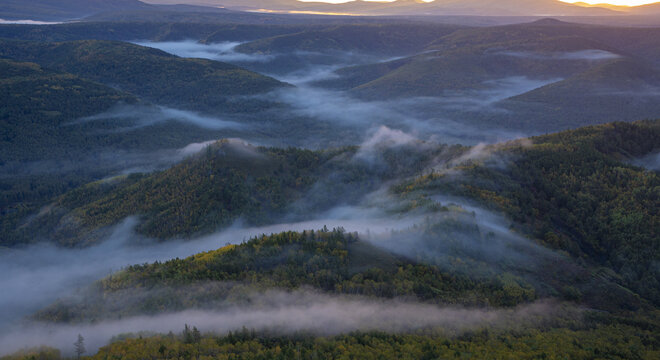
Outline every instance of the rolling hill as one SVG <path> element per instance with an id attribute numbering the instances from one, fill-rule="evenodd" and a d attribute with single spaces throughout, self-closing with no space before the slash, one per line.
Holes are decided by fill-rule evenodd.
<path id="1" fill-rule="evenodd" d="M 58 72 L 46 69 L 36 64 L 0 59 L 1 72 L 0 87 L 2 101 L 0 114 L 3 135 L 0 157 L 4 163 L 13 161 L 36 160 L 47 158 L 55 151 L 62 151 L 65 155 L 68 151 L 60 146 L 79 144 L 79 135 L 73 127 L 63 132 L 61 126 L 66 122 L 105 111 L 119 103 L 129 103 L 138 101 L 135 97 L 100 84 L 89 81 L 68 73 Z"/>
<path id="2" fill-rule="evenodd" d="M 534 145 L 508 147 L 492 149 L 494 163 L 503 158 L 510 158 L 507 166 L 495 166 L 486 160 L 462 168 L 462 179 L 458 181 L 441 173 L 429 175 L 401 185 L 397 190 L 402 194 L 418 194 L 450 193 L 471 198 L 507 214 L 523 231 L 543 240 L 546 245 L 563 250 L 601 266 L 609 267 L 618 273 L 616 281 L 657 304 L 660 300 L 658 291 L 657 272 L 653 265 L 659 255 L 657 237 L 659 223 L 657 207 L 659 180 L 658 173 L 627 164 L 629 160 L 648 153 L 657 153 L 660 142 L 660 128 L 658 120 L 632 123 L 615 123 L 573 130 L 529 139 Z"/>
<path id="3" fill-rule="evenodd" d="M 151 6 L 137 0 L 35 0 L 28 2 L 20 0 L 4 0 L 0 6 L 0 18 L 7 19 L 24 19 L 54 21 L 61 21 L 81 18 L 101 12 L 121 10 L 127 10 L 146 9 L 151 8 Z"/>
<path id="4" fill-rule="evenodd" d="M 216 250 L 166 262 L 132 266 L 97 282 L 89 289 L 90 295 L 83 303 L 61 301 L 39 312 L 34 317 L 42 321 L 75 323 L 104 319 L 117 319 L 122 317 L 176 311 L 193 308 L 218 308 L 240 304 L 240 298 L 272 290 L 295 291 L 308 286 L 327 293 L 346 294 L 385 298 L 412 296 L 432 303 L 510 306 L 534 300 L 536 295 L 532 285 L 510 273 L 488 279 L 475 279 L 463 274 L 443 271 L 434 266 L 410 260 L 383 250 L 367 242 L 359 240 L 356 235 L 335 229 L 300 232 L 288 232 L 257 237 L 238 245 L 230 245 Z M 126 300 L 121 309 L 114 309 L 118 296 Z M 203 290 L 204 284 L 210 281 L 216 282 L 217 287 L 212 285 Z M 214 297 L 213 305 L 204 301 Z M 155 289 L 160 294 L 148 295 Z"/>
<path id="5" fill-rule="evenodd" d="M 116 225 L 126 217 L 135 215 L 142 219 L 137 231 L 149 236 L 164 239 L 180 237 L 194 237 L 228 227 L 238 220 L 248 225 L 267 225 L 286 219 L 307 219 L 340 204 L 356 204 L 365 194 L 377 189 L 387 178 L 418 172 L 436 156 L 444 152 L 444 156 L 462 151 L 460 145 L 452 148 L 441 146 L 419 149 L 402 147 L 397 150 L 389 149 L 382 154 L 382 162 L 373 167 L 370 161 L 354 160 L 356 148 L 344 148 L 339 150 L 315 151 L 297 149 L 257 148 L 233 140 L 221 140 L 203 152 L 165 171 L 119 178 L 112 184 L 97 182 L 71 192 L 58 200 L 52 210 L 44 213 L 21 230 L 33 237 L 54 240 L 69 246 L 94 243 L 100 239 L 109 226 Z"/>
<path id="6" fill-rule="evenodd" d="M 330 51 L 347 52 L 357 51 L 369 54 L 390 55 L 404 55 L 423 50 L 433 41 L 438 38 L 453 32 L 461 27 L 448 25 L 420 24 L 377 24 L 375 25 L 349 25 L 325 26 L 318 29 L 310 29 L 291 34 L 286 34 L 261 39 L 241 45 L 235 50 L 246 53 L 288 53 L 293 51 L 326 52 Z"/>
<path id="7" fill-rule="evenodd" d="M 480 88 L 485 82 L 512 76 L 526 76 L 532 78 L 564 78 L 585 70 L 592 65 L 587 56 L 583 59 L 579 57 L 580 51 L 596 51 L 620 53 L 616 48 L 600 41 L 582 35 L 579 29 L 584 25 L 572 26 L 568 24 L 550 20 L 545 20 L 528 24 L 476 29 L 472 28 L 456 31 L 437 39 L 427 47 L 426 52 L 406 59 L 396 60 L 389 66 L 389 72 L 372 71 L 379 76 L 354 88 L 355 90 L 366 95 L 379 93 L 397 96 L 438 96 L 447 91 Z M 350 79 L 354 74 L 370 72 L 367 66 L 351 69 L 340 70 L 338 74 Z M 374 69 L 384 69 L 384 64 L 373 64 Z M 560 55 L 574 53 L 573 57 Z"/>
<path id="8" fill-rule="evenodd" d="M 232 103 L 229 99 L 233 96 L 264 93 L 285 85 L 276 80 L 229 64 L 209 60 L 180 58 L 155 49 L 120 42 L 90 40 L 58 43 L 43 43 L 12 41 L 2 41 L 0 55 L 22 61 L 31 61 L 56 70 L 67 72 L 121 89 L 153 103 L 198 110 L 219 110 L 250 111 L 246 103 Z"/>
<path id="9" fill-rule="evenodd" d="M 483 28 L 463 28 L 438 38 L 419 54 L 391 61 L 343 68 L 335 71 L 336 78 L 320 81 L 316 85 L 349 91 L 354 95 L 367 100 L 386 98 L 433 98 L 435 103 L 424 110 L 425 117 L 446 118 L 478 127 L 496 123 L 507 128 L 538 133 L 556 131 L 569 128 L 618 120 L 633 120 L 657 117 L 656 96 L 658 63 L 656 55 L 660 49 L 657 29 L 627 29 L 567 23 L 551 19 L 545 19 L 531 23 Z M 558 89 L 554 95 L 549 89 Z M 545 94 L 549 95 L 547 99 L 540 99 Z"/>
<path id="10" fill-rule="evenodd" d="M 245 308 L 266 313 L 272 301 L 279 312 L 283 306 L 277 300 L 294 296 L 306 306 L 307 296 L 353 296 L 374 303 L 393 298 L 413 299 L 426 304 L 459 304 L 516 310 L 515 306 L 546 297 L 561 299 L 565 304 L 553 320 L 521 324 L 514 329 L 491 327 L 477 339 L 487 339 L 490 352 L 505 335 L 507 344 L 532 331 L 537 341 L 548 336 L 555 349 L 561 332 L 573 339 L 610 339 L 618 352 L 624 341 L 617 336 L 624 330 L 627 341 L 641 341 L 657 329 L 654 307 L 658 300 L 654 263 L 658 257 L 656 204 L 659 174 L 625 163 L 632 159 L 659 150 L 660 131 L 658 120 L 632 123 L 613 123 L 485 147 L 485 157 L 473 157 L 450 167 L 437 167 L 433 173 L 404 181 L 392 188 L 392 192 L 419 205 L 439 195 L 454 194 L 504 212 L 513 222 L 512 229 L 534 237 L 541 245 L 564 252 L 558 254 L 542 251 L 528 253 L 534 268 L 519 267 L 525 261 L 501 262 L 496 272 L 483 271 L 483 267 L 496 253 L 471 252 L 457 234 L 467 234 L 486 243 L 496 241 L 492 234 L 482 229 L 477 216 L 474 223 L 456 220 L 475 215 L 447 202 L 426 218 L 425 225 L 402 231 L 402 237 L 393 236 L 399 250 L 391 251 L 377 237 L 364 239 L 341 229 L 270 234 L 182 259 L 131 266 L 97 282 L 75 296 L 60 300 L 35 314 L 32 320 L 67 323 L 86 323 L 144 315 L 170 314 L 186 310 L 232 312 Z M 214 344 L 237 342 L 234 333 L 191 337 L 187 329 L 179 336 L 129 335 L 101 349 L 101 354 L 132 353 L 134 347 L 152 346 L 154 351 L 176 351 L 186 344 L 199 344 L 196 349 L 202 354 Z M 634 347 L 637 354 L 650 354 L 654 347 L 648 343 Z M 573 313 L 574 306 L 590 309 L 582 316 Z M 477 343 L 474 333 L 468 332 L 472 352 Z M 415 336 L 427 339 L 436 333 L 422 332 Z M 305 339 L 320 341 L 318 335 L 311 332 Z M 268 335 L 256 333 L 254 339 L 269 339 Z M 421 243 L 413 240 L 421 235 L 426 241 Z M 403 243 L 411 250 L 401 254 Z M 452 261 L 444 260 L 449 249 Z M 287 306 L 297 306 L 296 302 L 287 301 Z M 350 339 L 363 336 L 352 332 Z M 600 346 L 599 354 L 609 351 Z M 507 246 L 507 252 L 518 251 Z"/>
<path id="11" fill-rule="evenodd" d="M 586 121 L 598 122 L 614 113 L 620 113 L 621 120 L 630 121 L 652 117 L 660 112 L 660 106 L 656 106 L 660 87 L 660 72 L 646 63 L 624 58 L 610 61 L 602 64 L 562 81 L 547 85 L 518 96 L 511 97 L 502 103 L 504 107 L 513 108 L 526 105 L 539 106 L 547 116 L 561 119 L 562 115 L 570 112 L 579 113 L 580 117 Z"/>
<path id="12" fill-rule="evenodd" d="M 107 227 L 131 215 L 142 215 L 137 231 L 154 237 L 196 236 L 225 227 L 240 217 L 247 225 L 270 224 L 287 219 L 305 219 L 338 205 L 359 204 L 362 194 L 378 189 L 385 180 L 400 179 L 391 184 L 390 191 L 399 198 L 398 212 L 412 214 L 430 211 L 441 218 L 456 214 L 443 199 L 442 209 L 432 200 L 436 196 L 453 195 L 475 200 L 510 217 L 514 228 L 552 248 L 560 249 L 596 267 L 610 268 L 617 274 L 606 276 L 607 281 L 618 284 L 655 303 L 659 301 L 653 266 L 659 253 L 654 237 L 658 223 L 654 204 L 657 200 L 658 174 L 626 163 L 657 151 L 660 137 L 658 121 L 617 123 L 579 129 L 530 139 L 531 145 L 524 141 L 506 143 L 479 150 L 486 154 L 482 160 L 470 158 L 476 150 L 428 145 L 388 149 L 383 156 L 385 167 L 356 162 L 355 149 L 318 152 L 293 149 L 252 148 L 226 141 L 209 148 L 206 152 L 168 170 L 143 176 L 135 175 L 110 183 L 94 183 L 67 193 L 28 226 L 26 230 L 50 232 L 57 228 L 54 237 L 66 245 L 93 243 Z M 466 223 L 443 219 L 435 226 L 423 227 L 428 251 L 442 244 L 438 239 L 451 242 L 475 228 Z M 622 293 L 610 298 L 598 293 L 601 288 L 587 277 L 574 284 L 592 306 L 641 306 Z M 561 288 L 564 275 L 534 271 L 537 281 Z M 461 248 L 460 242 L 443 251 L 458 251 L 459 256 L 484 256 Z M 443 156 L 450 170 L 438 165 L 438 156 Z M 495 262 L 516 268 L 524 263 Z M 434 170 L 430 175 L 414 176 L 428 171 L 430 165 Z M 412 258 L 427 258 L 423 251 Z M 328 194 L 344 194 L 340 198 Z"/>

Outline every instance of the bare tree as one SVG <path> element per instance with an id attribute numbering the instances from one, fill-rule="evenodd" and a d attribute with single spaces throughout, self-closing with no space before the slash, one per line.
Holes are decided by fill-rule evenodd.
<path id="1" fill-rule="evenodd" d="M 86 352 L 85 346 L 84 343 L 84 337 L 80 334 L 79 333 L 77 341 L 74 343 L 75 351 L 77 355 L 77 358 L 80 359 L 81 355 Z"/>

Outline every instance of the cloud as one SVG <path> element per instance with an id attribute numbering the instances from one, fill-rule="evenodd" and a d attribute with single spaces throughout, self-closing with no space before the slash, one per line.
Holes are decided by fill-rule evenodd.
<path id="1" fill-rule="evenodd" d="M 506 110 L 498 108 L 496 103 L 505 99 L 526 93 L 533 90 L 555 82 L 561 81 L 561 78 L 539 79 L 533 79 L 526 76 L 513 76 L 494 80 L 490 80 L 483 83 L 486 88 L 481 90 L 453 91 L 447 91 L 438 100 L 445 108 L 454 110 L 485 111 L 501 112 Z"/>
<path id="2" fill-rule="evenodd" d="M 180 57 L 193 58 L 201 58 L 232 63 L 235 62 L 259 62 L 264 63 L 269 62 L 277 57 L 274 55 L 254 55 L 236 52 L 235 48 L 243 43 L 239 42 L 223 42 L 219 43 L 203 44 L 193 40 L 186 41 L 166 42 L 138 41 L 133 41 L 133 43 L 138 45 L 155 48 Z"/>
<path id="3" fill-rule="evenodd" d="M 590 49 L 584 50 L 570 52 L 541 53 L 521 51 L 508 51 L 498 52 L 495 54 L 515 57 L 539 60 L 575 60 L 600 61 L 621 58 L 620 55 L 607 51 L 595 49 Z"/>
<path id="4" fill-rule="evenodd" d="M 28 20 L 10 20 L 0 19 L 0 24 L 13 24 L 34 25 L 46 25 L 63 24 L 63 22 L 48 22 L 44 21 Z"/>
<path id="5" fill-rule="evenodd" d="M 640 158 L 634 159 L 631 164 L 638 166 L 643 167 L 649 170 L 656 171 L 660 171 L 660 152 L 655 152 Z"/>
<path id="6" fill-rule="evenodd" d="M 371 162 L 375 160 L 380 154 L 387 149 L 394 149 L 409 145 L 414 146 L 422 146 L 423 144 L 420 140 L 415 137 L 400 130 L 391 129 L 386 126 L 381 126 L 361 144 L 357 153 L 355 154 L 354 159 Z"/>
<path id="7" fill-rule="evenodd" d="M 248 127 L 244 124 L 202 115 L 194 112 L 170 108 L 162 106 L 119 105 L 106 112 L 77 120 L 68 124 L 78 124 L 88 122 L 104 120 L 110 120 L 127 119 L 135 121 L 130 125 L 114 131 L 127 131 L 149 126 L 168 121 L 174 121 L 195 126 L 206 129 L 213 130 L 236 129 L 244 129 Z"/>
<path id="8" fill-rule="evenodd" d="M 464 273 L 473 277 L 491 277 L 504 272 L 523 274 L 532 280 L 536 279 L 534 274 L 545 265 L 560 260 L 560 255 L 511 230 L 512 223 L 506 218 L 476 206 L 466 200 L 438 194 L 429 194 L 428 198 L 443 210 L 425 215 L 424 220 L 405 230 L 370 235 L 361 237 L 374 245 L 417 261 L 428 263 L 451 272 Z"/>

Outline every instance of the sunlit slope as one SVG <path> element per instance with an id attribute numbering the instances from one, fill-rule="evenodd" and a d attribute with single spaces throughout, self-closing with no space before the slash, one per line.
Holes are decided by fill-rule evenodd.
<path id="1" fill-rule="evenodd" d="M 53 69 L 72 73 L 79 76 L 118 88 L 155 103 L 192 109 L 211 110 L 249 111 L 250 106 L 243 101 L 235 102 L 229 101 L 232 96 L 257 94 L 266 92 L 284 85 L 277 80 L 225 63 L 200 59 L 183 59 L 155 49 L 120 42 L 89 40 L 57 43 L 43 43 L 12 41 L 3 41 L 0 47 L 0 56 L 10 57 L 22 61 L 32 61 Z"/>
<path id="2" fill-rule="evenodd" d="M 658 121 L 632 123 L 616 123 L 584 128 L 530 139 L 533 145 L 492 148 L 490 157 L 461 169 L 461 180 L 457 181 L 441 173 L 423 177 L 399 187 L 397 191 L 413 196 L 446 192 L 475 199 L 482 203 L 507 214 L 525 232 L 543 240 L 548 246 L 563 250 L 597 264 L 614 269 L 616 274 L 604 275 L 632 289 L 641 296 L 658 304 L 660 298 L 656 264 L 660 253 L 658 238 L 660 220 L 658 210 L 660 179 L 657 172 L 630 165 L 625 161 L 658 151 L 660 147 L 660 126 Z M 497 165 L 504 158 L 506 166 Z"/>

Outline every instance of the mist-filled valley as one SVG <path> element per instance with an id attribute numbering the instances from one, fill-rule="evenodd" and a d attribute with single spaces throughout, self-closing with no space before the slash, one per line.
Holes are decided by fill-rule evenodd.
<path id="1" fill-rule="evenodd" d="M 337 5 L 288 1 L 217 2 L 38 0 L 30 7 L 14 0 L 0 5 L 0 274 L 0 359 L 7 359 L 334 358 L 385 359 L 488 358 L 655 359 L 660 353 L 660 196 L 660 32 L 652 5 L 628 8 L 575 5 L 549 0 L 519 4 L 513 13 L 486 2 L 352 2 Z"/>

